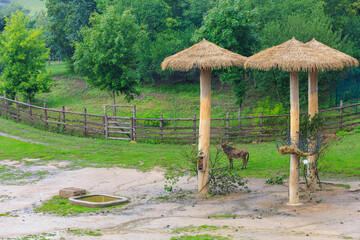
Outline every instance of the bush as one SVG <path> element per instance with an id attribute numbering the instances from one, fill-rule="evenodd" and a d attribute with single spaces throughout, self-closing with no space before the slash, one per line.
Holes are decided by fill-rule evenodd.
<path id="1" fill-rule="evenodd" d="M 264 115 L 277 115 L 286 114 L 286 111 L 281 102 L 275 102 L 271 100 L 270 101 L 270 97 L 268 97 L 264 99 L 266 100 L 260 101 L 258 102 L 258 106 L 257 108 L 253 110 L 253 116 L 260 116 L 261 111 Z M 284 119 L 276 117 L 272 117 L 274 118 L 264 118 L 263 120 L 263 124 L 268 125 L 273 125 L 281 123 L 285 118 Z M 271 126 L 266 126 L 268 127 L 264 127 L 264 129 L 270 129 L 273 127 Z M 260 120 L 258 117 L 256 120 L 258 125 L 259 123 L 260 125 Z"/>
<path id="2" fill-rule="evenodd" d="M 360 133 L 360 126 L 356 126 L 358 127 L 355 127 L 354 132 L 356 133 Z"/>
<path id="3" fill-rule="evenodd" d="M 346 136 L 350 135 L 350 133 L 343 130 L 338 130 L 336 134 L 336 136 Z"/>
<path id="4" fill-rule="evenodd" d="M 268 179 L 266 180 L 266 184 L 271 185 L 279 184 L 283 184 L 283 181 L 289 176 L 286 174 L 282 174 L 284 175 L 278 176 L 280 175 L 272 176 Z"/>
<path id="5" fill-rule="evenodd" d="M 144 120 L 143 122 L 143 126 L 150 127 L 160 127 L 160 121 L 154 120 Z M 149 118 L 160 119 L 160 113 L 147 113 L 142 117 L 145 118 Z M 164 127 L 168 126 L 170 122 L 168 121 L 162 121 L 162 126 Z"/>

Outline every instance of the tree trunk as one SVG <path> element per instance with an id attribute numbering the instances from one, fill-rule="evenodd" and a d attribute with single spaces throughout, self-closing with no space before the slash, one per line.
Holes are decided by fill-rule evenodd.
<path id="1" fill-rule="evenodd" d="M 239 119 L 241 117 L 242 113 L 242 109 L 240 104 L 239 103 L 238 117 Z"/>
<path id="2" fill-rule="evenodd" d="M 299 139 L 299 116 L 300 118 L 299 111 L 299 77 L 298 72 L 290 72 L 290 102 L 291 106 L 290 115 L 290 119 L 291 123 L 290 128 L 290 135 L 291 139 L 297 142 Z M 290 166 L 289 189 L 289 205 L 299 205 L 299 192 L 298 194 L 299 186 L 299 156 L 291 153 L 290 160 Z"/>
<path id="3" fill-rule="evenodd" d="M 317 70 L 309 72 L 308 87 L 308 109 L 311 120 L 314 116 L 314 115 L 318 113 L 318 71 Z M 308 188 L 311 189 L 315 189 L 317 180 L 316 171 L 317 173 L 317 168 L 316 163 L 317 165 L 318 154 L 314 154 L 314 155 L 308 157 L 309 162 L 308 169 Z"/>
<path id="4" fill-rule="evenodd" d="M 200 113 L 199 136 L 199 153 L 201 153 L 202 157 L 203 164 L 202 169 L 198 171 L 198 180 L 199 178 L 198 187 L 198 192 L 201 196 L 209 193 L 209 156 L 210 152 L 209 148 L 210 144 L 210 137 L 211 115 L 211 70 L 203 70 L 202 68 L 200 76 L 200 88 L 201 92 L 200 107 Z"/>

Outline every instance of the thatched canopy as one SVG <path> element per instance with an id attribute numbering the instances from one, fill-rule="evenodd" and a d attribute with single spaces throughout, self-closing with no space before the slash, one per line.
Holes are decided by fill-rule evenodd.
<path id="1" fill-rule="evenodd" d="M 315 49 L 320 50 L 327 53 L 331 55 L 337 59 L 345 66 L 354 66 L 358 67 L 360 65 L 359 64 L 358 60 L 344 53 L 330 47 L 322 43 L 315 40 L 315 38 L 305 44 Z"/>
<path id="2" fill-rule="evenodd" d="M 329 54 L 323 51 L 314 49 L 303 43 L 294 38 L 277 46 L 272 47 L 264 50 L 248 58 L 245 63 L 245 68 L 254 68 L 262 70 L 267 70 L 271 69 L 276 68 L 291 72 L 296 71 L 307 71 L 320 70 L 318 71 L 341 69 L 344 67 L 343 63 L 339 61 L 335 58 Z"/>
<path id="3" fill-rule="evenodd" d="M 196 44 L 191 47 L 180 52 L 174 55 L 168 57 L 162 62 L 161 66 L 163 70 L 169 68 L 175 70 L 187 71 L 193 68 L 197 68 L 201 69 L 208 70 L 215 68 L 229 67 L 234 66 L 243 66 L 246 59 L 246 57 L 240 55 L 227 50 L 216 45 L 204 39 L 202 41 Z"/>

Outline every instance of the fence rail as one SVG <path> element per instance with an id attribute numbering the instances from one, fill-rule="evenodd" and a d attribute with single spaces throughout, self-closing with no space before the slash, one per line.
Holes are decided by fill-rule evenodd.
<path id="1" fill-rule="evenodd" d="M 4 95 L 0 100 L 0 114 L 9 116 L 17 121 L 24 121 L 61 132 L 77 132 L 87 137 L 95 135 L 104 135 L 106 139 L 134 140 L 139 139 L 176 140 L 183 140 L 187 141 L 197 139 L 199 135 L 198 131 L 199 119 L 196 114 L 191 118 L 164 118 L 162 114 L 157 118 L 142 118 L 136 117 L 136 106 L 128 105 L 104 105 L 104 115 L 89 114 L 85 107 L 83 112 L 75 112 L 69 111 L 64 107 L 57 109 L 47 108 L 45 102 L 42 107 L 31 105 L 29 101 L 25 103 L 16 100 L 9 99 Z M 261 112 L 259 116 L 251 116 L 232 118 L 227 114 L 225 118 L 212 118 L 211 135 L 211 139 L 237 139 L 240 141 L 245 139 L 262 141 L 277 137 L 283 134 L 284 128 L 288 122 L 289 114 L 275 115 L 263 115 Z M 360 114 L 357 110 L 360 103 L 343 106 L 342 101 L 339 107 L 335 107 L 319 111 L 325 116 L 324 131 L 337 129 L 360 125 Z M 114 116 L 107 115 L 107 108 L 115 108 L 117 107 L 124 107 L 132 109 L 132 116 L 128 117 Z"/>

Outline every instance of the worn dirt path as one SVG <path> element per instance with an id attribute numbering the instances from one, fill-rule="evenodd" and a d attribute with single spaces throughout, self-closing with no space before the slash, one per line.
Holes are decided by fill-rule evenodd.
<path id="1" fill-rule="evenodd" d="M 160 196 L 166 194 L 163 189 L 164 183 L 163 172 L 155 170 L 146 173 L 132 169 L 110 168 L 109 169 L 87 168 L 76 170 L 62 170 L 53 165 L 39 166 L 35 164 L 30 168 L 47 169 L 51 174 L 36 183 L 21 186 L 5 185 L 0 185 L 0 215 L 8 212 L 19 217 L 0 217 L 0 239 L 25 236 L 31 234 L 55 233 L 54 239 L 167 239 L 185 234 L 205 234 L 226 236 L 233 239 L 360 239 L 360 192 L 355 190 L 360 187 L 360 182 L 350 183 L 354 191 L 350 191 L 343 188 L 327 185 L 325 190 L 316 192 L 311 194 L 302 192 L 304 205 L 297 207 L 286 207 L 288 187 L 284 185 L 267 186 L 264 179 L 249 179 L 248 187 L 252 191 L 241 191 L 225 197 L 216 197 L 208 199 L 200 199 L 194 198 L 164 202 L 155 199 Z M 93 193 L 104 193 L 129 197 L 131 201 L 121 212 L 115 213 L 85 214 L 73 217 L 61 217 L 34 213 L 33 208 L 57 194 L 60 189 L 65 187 L 77 187 L 84 188 Z M 230 227 L 213 231 L 173 234 L 173 229 L 192 225 L 197 226 L 209 225 Z M 80 236 L 68 234 L 67 229 L 100 229 L 103 236 Z M 186 191 L 195 191 L 196 185 L 196 179 L 187 180 L 183 178 L 177 186 Z M 11 161 L 0 161 L 1 164 L 12 165 L 21 168 L 25 164 Z M 236 218 L 207 218 L 211 215 L 236 215 Z"/>

